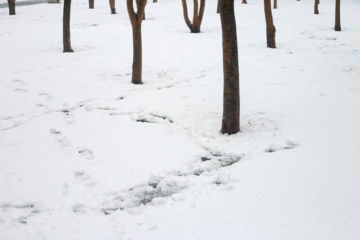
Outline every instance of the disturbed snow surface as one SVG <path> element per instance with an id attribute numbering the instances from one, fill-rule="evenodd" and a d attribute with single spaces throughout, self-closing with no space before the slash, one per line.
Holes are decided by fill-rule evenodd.
<path id="1" fill-rule="evenodd" d="M 0 239 L 75 239 L 122 239 L 126 240 L 171 239 L 215 239 L 358 239 L 360 235 L 360 127 L 360 48 L 359 1 L 351 0 L 342 3 L 342 32 L 334 32 L 334 3 L 321 1 L 319 15 L 313 15 L 313 0 L 279 2 L 278 9 L 273 11 L 277 34 L 277 49 L 266 49 L 263 1 L 251 0 L 247 5 L 236 2 L 241 88 L 241 133 L 230 136 L 219 134 L 222 112 L 222 59 L 220 21 L 216 11 L 216 1 L 207 1 L 201 34 L 190 34 L 184 22 L 180 1 L 162 0 L 155 4 L 149 1 L 146 10 L 147 20 L 143 22 L 143 86 L 131 85 L 132 36 L 125 3 L 117 3 L 117 14 L 112 16 L 107 2 L 95 2 L 95 10 L 89 10 L 86 0 L 78 0 L 72 4 L 71 27 L 73 54 L 62 54 L 62 4 L 46 4 L 18 7 L 16 16 L 9 16 L 6 8 L 0 9 L 1 38 L 0 114 Z"/>

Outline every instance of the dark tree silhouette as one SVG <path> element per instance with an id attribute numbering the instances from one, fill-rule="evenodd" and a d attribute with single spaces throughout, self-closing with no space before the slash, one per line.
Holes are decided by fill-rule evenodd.
<path id="1" fill-rule="evenodd" d="M 15 6 L 15 0 L 8 0 L 9 11 L 9 15 L 16 15 Z"/>
<path id="2" fill-rule="evenodd" d="M 139 2 L 137 6 L 137 12 L 135 13 L 133 6 L 133 0 L 127 0 L 127 8 L 131 23 L 132 27 L 133 35 L 133 54 L 132 77 L 132 83 L 137 84 L 142 84 L 142 47 L 141 28 L 144 12 L 147 1 L 148 0 L 139 0 Z"/>
<path id="3" fill-rule="evenodd" d="M 205 7 L 205 0 L 200 0 L 200 10 L 198 4 L 198 0 L 194 0 L 194 7 L 193 20 L 192 24 L 190 20 L 189 20 L 187 7 L 186 0 L 182 0 L 183 11 L 184 19 L 192 34 L 193 33 L 198 33 L 200 32 L 200 28 L 202 21 L 204 13 Z"/>
<path id="4" fill-rule="evenodd" d="M 71 0 L 64 0 L 63 22 L 63 52 L 73 52 L 72 47 L 71 49 L 70 31 L 70 20 L 71 4 Z"/>
<path id="5" fill-rule="evenodd" d="M 264 7 L 266 23 L 266 27 L 267 35 L 266 33 L 267 39 L 267 47 L 272 48 L 276 48 L 276 44 L 275 39 L 276 29 L 273 23 L 273 19 L 271 9 L 271 0 L 264 0 Z"/>
<path id="6" fill-rule="evenodd" d="M 336 0 L 336 4 L 335 17 L 335 31 L 341 31 L 340 16 L 340 0 Z"/>
<path id="7" fill-rule="evenodd" d="M 94 0 L 89 0 L 89 9 L 94 9 Z"/>
<path id="8" fill-rule="evenodd" d="M 115 4 L 115 0 L 109 0 L 110 7 L 111 11 L 111 14 L 116 14 Z"/>
<path id="9" fill-rule="evenodd" d="M 239 81 L 238 53 L 237 44 L 236 24 L 234 10 L 234 0 L 220 0 L 220 14 L 222 30 L 223 61 L 224 84 L 223 107 L 223 112 L 221 132 L 224 134 L 234 134 L 240 131 L 240 125 L 239 121 L 240 117 L 240 104 Z"/>
<path id="10" fill-rule="evenodd" d="M 314 7 L 314 14 L 319 14 L 318 3 L 319 5 L 319 0 L 315 0 Z"/>

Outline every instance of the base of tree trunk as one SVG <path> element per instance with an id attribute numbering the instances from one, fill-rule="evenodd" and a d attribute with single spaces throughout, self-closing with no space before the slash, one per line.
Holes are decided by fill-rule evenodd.
<path id="1" fill-rule="evenodd" d="M 89 9 L 94 9 L 94 0 L 89 0 Z"/>
<path id="2" fill-rule="evenodd" d="M 273 29 L 270 31 L 268 31 L 267 36 L 267 47 L 270 48 L 276 48 L 276 44 L 275 37 L 276 30 L 274 26 Z"/>
<path id="3" fill-rule="evenodd" d="M 74 50 L 70 48 L 71 49 L 64 49 L 63 51 L 64 53 L 69 52 L 74 52 Z"/>
<path id="4" fill-rule="evenodd" d="M 8 0 L 9 10 L 9 15 L 16 15 L 15 6 L 15 1 L 11 0 Z"/>
<path id="5" fill-rule="evenodd" d="M 115 8 L 111 8 L 111 14 L 116 14 L 116 9 Z"/>
<path id="6" fill-rule="evenodd" d="M 335 26 L 335 31 L 341 31 L 341 26 Z"/>

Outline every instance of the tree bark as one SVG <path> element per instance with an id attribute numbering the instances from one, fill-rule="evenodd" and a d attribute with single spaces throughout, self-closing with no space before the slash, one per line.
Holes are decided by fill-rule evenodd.
<path id="1" fill-rule="evenodd" d="M 193 33 L 199 33 L 204 13 L 205 7 L 205 0 L 200 0 L 200 9 L 199 11 L 198 0 L 194 0 L 194 5 L 193 20 L 192 24 L 191 21 L 190 21 L 188 16 L 187 5 L 186 0 L 182 0 L 183 11 L 184 19 L 186 24 L 189 28 L 192 34 Z"/>
<path id="2" fill-rule="evenodd" d="M 71 0 L 64 0 L 63 22 L 63 52 L 73 52 L 72 47 L 71 49 L 70 31 L 70 20 L 71 4 Z"/>
<path id="3" fill-rule="evenodd" d="M 336 4 L 335 17 L 335 31 L 341 31 L 340 15 L 340 0 L 336 0 Z"/>
<path id="4" fill-rule="evenodd" d="M 8 0 L 9 11 L 9 15 L 16 15 L 15 6 L 15 0 Z"/>
<path id="5" fill-rule="evenodd" d="M 319 14 L 318 6 L 319 2 L 319 0 L 315 0 L 314 7 L 314 14 Z"/>
<path id="6" fill-rule="evenodd" d="M 116 14 L 115 4 L 115 0 L 109 0 L 111 12 L 111 14 Z"/>
<path id="7" fill-rule="evenodd" d="M 239 81 L 238 53 L 237 44 L 236 24 L 234 10 L 234 0 L 220 0 L 220 14 L 222 30 L 223 61 L 224 84 L 223 103 L 223 113 L 221 131 L 224 134 L 234 134 L 240 131 L 240 104 Z"/>
<path id="8" fill-rule="evenodd" d="M 273 23 L 273 19 L 271 9 L 271 0 L 264 0 L 264 7 L 266 23 L 267 39 L 267 47 L 272 48 L 276 48 L 276 44 L 275 39 L 276 29 Z"/>
<path id="9" fill-rule="evenodd" d="M 148 0 L 139 0 L 138 4 L 137 5 L 137 13 L 135 13 L 133 6 L 133 0 L 127 0 L 127 7 L 132 27 L 133 33 L 133 54 L 132 77 L 132 83 L 135 84 L 142 84 L 142 47 L 141 26 L 142 22 L 145 8 L 147 1 Z"/>
<path id="10" fill-rule="evenodd" d="M 89 0 L 89 9 L 94 9 L 94 0 Z"/>
<path id="11" fill-rule="evenodd" d="M 277 0 L 274 0 L 274 3 L 273 8 L 276 9 L 277 9 Z"/>

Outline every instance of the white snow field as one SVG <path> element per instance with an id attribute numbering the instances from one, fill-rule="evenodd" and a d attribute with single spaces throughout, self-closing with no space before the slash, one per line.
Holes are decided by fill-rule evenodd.
<path id="1" fill-rule="evenodd" d="M 111 15 L 108 1 L 95 1 L 95 9 L 90 10 L 86 0 L 72 1 L 71 18 L 71 40 L 74 53 L 62 53 L 62 20 L 63 4 L 43 4 L 16 7 L 16 16 L 9 16 L 7 7 L 0 10 L 0 240 L 253 240 L 360 240 L 360 0 L 348 0 L 341 3 L 341 32 L 334 32 L 335 0 L 321 0 L 319 15 L 313 15 L 313 0 L 278 1 L 278 9 L 273 10 L 277 49 L 266 48 L 263 0 L 248 0 L 248 4 L 235 3 L 239 54 L 241 109 L 241 133 L 230 135 L 221 135 L 223 81 L 221 28 L 215 0 L 208 0 L 200 34 L 191 34 L 184 22 L 181 1 L 169 0 L 148 1 L 145 20 L 142 25 L 143 47 L 143 85 L 131 85 L 132 47 L 132 32 L 125 1 L 116 1 L 117 15 Z"/>

